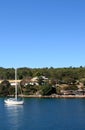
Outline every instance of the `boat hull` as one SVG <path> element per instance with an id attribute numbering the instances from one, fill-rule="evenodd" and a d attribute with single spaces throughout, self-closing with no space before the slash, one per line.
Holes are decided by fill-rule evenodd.
<path id="1" fill-rule="evenodd" d="M 24 104 L 24 101 L 23 100 L 19 101 L 21 100 L 10 99 L 6 99 L 4 102 L 7 104 L 12 105 L 20 105 Z"/>

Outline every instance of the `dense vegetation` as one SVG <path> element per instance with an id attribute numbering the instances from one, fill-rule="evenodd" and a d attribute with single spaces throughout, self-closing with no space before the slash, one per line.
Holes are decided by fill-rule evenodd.
<path id="1" fill-rule="evenodd" d="M 82 67 L 82 66 L 78 68 L 73 67 L 65 68 L 52 68 L 54 67 L 48 68 L 25 68 L 27 67 L 22 68 L 18 68 L 18 79 L 22 79 L 28 77 L 32 77 L 39 76 L 43 75 L 51 79 L 51 78 L 65 81 L 68 80 L 68 77 L 72 79 L 78 79 L 78 80 L 82 78 L 85 78 L 85 67 Z M 14 75 L 15 77 L 14 72 L 15 74 L 14 68 L 4 68 L 0 67 L 0 79 L 14 79 Z"/>
<path id="2" fill-rule="evenodd" d="M 82 67 L 82 66 L 78 68 L 73 67 L 65 68 L 52 68 L 54 67 L 48 68 L 25 68 L 27 67 L 22 68 L 18 68 L 18 79 L 20 79 L 22 80 L 21 83 L 20 83 L 24 94 L 33 94 L 38 93 L 44 95 L 48 95 L 53 94 L 55 93 L 60 94 L 60 85 L 64 84 L 68 85 L 64 87 L 64 90 L 76 90 L 78 89 L 77 86 L 79 83 L 83 83 L 83 88 L 85 84 L 85 67 Z M 2 68 L 1 66 L 0 71 L 0 80 L 4 80 L 3 81 L 0 85 L 0 93 L 1 97 L 3 94 L 4 96 L 7 95 L 14 94 L 14 88 L 12 87 L 11 86 L 9 82 L 7 81 L 10 80 L 11 80 L 15 78 L 15 69 L 13 68 Z M 25 87 L 24 82 L 28 79 L 30 79 L 37 76 L 38 77 L 38 81 L 37 81 L 39 85 L 37 86 L 38 85 L 33 85 L 27 84 Z M 49 79 L 45 81 L 44 82 L 41 76 L 44 76 Z M 56 85 L 57 83 L 57 87 Z"/>

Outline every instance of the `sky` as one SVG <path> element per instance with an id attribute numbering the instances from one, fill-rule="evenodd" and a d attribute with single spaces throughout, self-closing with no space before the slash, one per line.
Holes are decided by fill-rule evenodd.
<path id="1" fill-rule="evenodd" d="M 72 67 L 76 67 L 85 66 L 85 0 L 5 0 L 1 0 L 0 3 L 0 67 L 9 68 L 18 68 L 23 67 L 34 68 L 55 67 L 53 68 Z"/>

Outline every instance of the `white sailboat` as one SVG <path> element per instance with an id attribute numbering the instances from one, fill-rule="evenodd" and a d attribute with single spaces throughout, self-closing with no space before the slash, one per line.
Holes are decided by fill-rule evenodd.
<path id="1" fill-rule="evenodd" d="M 22 99 L 18 99 L 17 92 L 17 69 L 15 69 L 15 97 L 13 98 L 9 98 L 4 100 L 5 103 L 11 105 L 22 105 L 24 102 L 23 97 Z"/>

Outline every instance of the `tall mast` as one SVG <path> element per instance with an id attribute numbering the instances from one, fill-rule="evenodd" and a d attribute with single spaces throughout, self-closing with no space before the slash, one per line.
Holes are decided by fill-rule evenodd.
<path id="1" fill-rule="evenodd" d="M 15 69 L 15 97 L 17 100 L 17 69 Z"/>

